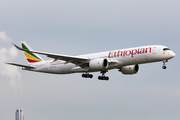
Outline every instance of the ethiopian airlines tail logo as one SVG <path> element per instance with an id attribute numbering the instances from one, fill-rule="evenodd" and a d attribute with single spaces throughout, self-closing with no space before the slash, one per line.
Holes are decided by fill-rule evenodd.
<path id="1" fill-rule="evenodd" d="M 34 53 L 26 51 L 27 52 L 24 52 L 25 57 L 26 55 L 27 60 L 29 63 L 33 63 L 43 61 L 38 57 L 34 54 Z M 25 46 L 22 42 L 22 48 L 26 50 L 30 50 Z"/>

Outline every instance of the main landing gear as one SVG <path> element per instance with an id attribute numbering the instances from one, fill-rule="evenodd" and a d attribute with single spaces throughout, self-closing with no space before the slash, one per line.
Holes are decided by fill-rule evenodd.
<path id="1" fill-rule="evenodd" d="M 101 71 L 102 75 L 103 76 L 98 76 L 99 81 L 100 80 L 104 80 L 108 81 L 109 79 L 109 77 L 105 76 L 105 73 L 108 71 Z"/>
<path id="2" fill-rule="evenodd" d="M 169 61 L 167 60 L 163 60 L 163 64 L 162 68 L 165 69 L 168 67 L 164 66 L 167 64 L 165 63 Z"/>
<path id="3" fill-rule="evenodd" d="M 100 80 L 104 80 L 108 81 L 109 79 L 109 77 L 105 76 L 105 73 L 108 71 L 101 71 L 102 76 L 99 76 L 98 79 Z M 84 73 L 83 75 L 82 73 L 82 77 L 85 78 L 93 78 L 93 75 L 88 73 Z"/>
<path id="4" fill-rule="evenodd" d="M 93 75 L 88 73 L 84 74 L 82 74 L 82 77 L 85 78 L 93 78 Z"/>

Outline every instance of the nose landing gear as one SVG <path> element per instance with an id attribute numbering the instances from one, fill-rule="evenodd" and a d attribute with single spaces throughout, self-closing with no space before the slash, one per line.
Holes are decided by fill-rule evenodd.
<path id="1" fill-rule="evenodd" d="M 166 66 L 166 62 L 168 62 L 168 60 L 163 60 L 163 64 L 162 68 L 164 69 L 168 68 Z"/>

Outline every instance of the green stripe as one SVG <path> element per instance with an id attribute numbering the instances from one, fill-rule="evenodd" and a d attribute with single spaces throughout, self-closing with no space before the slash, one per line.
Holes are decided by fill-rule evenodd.
<path id="1" fill-rule="evenodd" d="M 40 60 L 42 59 L 39 58 L 31 52 L 26 51 L 26 53 L 27 53 L 36 58 Z M 26 50 L 30 50 L 25 46 L 22 42 L 22 48 Z"/>

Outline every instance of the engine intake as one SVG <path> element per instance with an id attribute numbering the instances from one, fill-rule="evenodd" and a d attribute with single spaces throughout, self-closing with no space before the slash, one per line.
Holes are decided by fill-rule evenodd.
<path id="1" fill-rule="evenodd" d="M 93 70 L 103 70 L 107 68 L 108 68 L 109 64 L 107 59 L 102 58 L 98 58 L 98 59 L 91 60 L 89 63 L 89 67 Z"/>
<path id="2" fill-rule="evenodd" d="M 131 66 L 127 66 L 121 67 L 120 72 L 121 70 L 122 74 L 136 74 L 139 70 L 139 65 L 129 65 Z"/>

